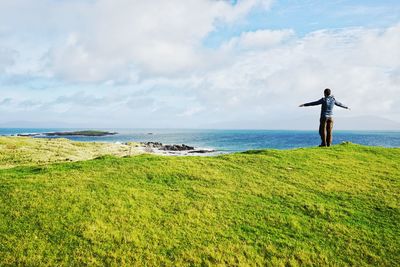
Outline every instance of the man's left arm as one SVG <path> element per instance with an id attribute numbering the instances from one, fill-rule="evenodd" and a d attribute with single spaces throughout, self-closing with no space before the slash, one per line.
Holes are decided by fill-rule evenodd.
<path id="1" fill-rule="evenodd" d="M 345 109 L 349 109 L 349 107 L 348 107 L 335 99 L 335 105 Z"/>

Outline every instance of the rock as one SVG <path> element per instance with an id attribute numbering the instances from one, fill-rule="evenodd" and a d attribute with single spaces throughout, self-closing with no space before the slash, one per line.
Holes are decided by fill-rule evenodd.
<path id="1" fill-rule="evenodd" d="M 215 150 L 207 150 L 201 149 L 203 150 L 196 150 L 190 151 L 187 153 L 208 153 L 215 152 Z"/>
<path id="2" fill-rule="evenodd" d="M 191 151 L 195 149 L 194 147 L 183 144 L 179 145 L 175 144 L 171 145 L 163 145 L 162 143 L 158 142 L 142 142 L 141 144 L 146 148 L 153 148 L 165 151 Z M 198 152 L 201 153 L 207 153 L 205 152 Z"/>
<path id="3" fill-rule="evenodd" d="M 194 150 L 194 147 L 189 146 L 184 144 L 180 145 L 165 145 L 160 148 L 161 150 L 172 151 L 181 151 Z"/>
<path id="4" fill-rule="evenodd" d="M 27 134 L 23 133 L 19 133 L 21 134 L 17 134 L 17 136 L 24 137 L 31 137 L 38 136 L 41 134 L 37 133 L 25 133 Z"/>
<path id="5" fill-rule="evenodd" d="M 155 148 L 159 148 L 163 147 L 163 144 L 159 142 L 144 142 L 140 144 L 144 145 L 146 147 Z"/>

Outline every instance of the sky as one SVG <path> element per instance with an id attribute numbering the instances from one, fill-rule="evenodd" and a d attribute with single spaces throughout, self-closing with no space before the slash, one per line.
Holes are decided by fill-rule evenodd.
<path id="1" fill-rule="evenodd" d="M 400 0 L 330 0 L 167 0 L 0 0 L 0 127 L 87 127 L 110 128 L 209 128 L 262 129 L 313 129 L 318 126 L 319 107 L 299 108 L 300 104 L 321 99 L 324 88 L 331 88 L 336 99 L 351 107 L 351 111 L 335 108 L 336 125 L 340 129 L 400 129 Z"/>

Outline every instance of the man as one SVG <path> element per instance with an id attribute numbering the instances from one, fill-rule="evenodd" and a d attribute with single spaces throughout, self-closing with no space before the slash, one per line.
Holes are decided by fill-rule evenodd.
<path id="1" fill-rule="evenodd" d="M 336 100 L 331 94 L 331 90 L 327 87 L 324 91 L 324 97 L 317 101 L 303 104 L 298 107 L 321 105 L 321 112 L 320 121 L 319 132 L 321 139 L 321 143 L 320 147 L 330 146 L 332 142 L 333 117 L 333 109 L 334 105 L 347 109 L 349 108 Z"/>

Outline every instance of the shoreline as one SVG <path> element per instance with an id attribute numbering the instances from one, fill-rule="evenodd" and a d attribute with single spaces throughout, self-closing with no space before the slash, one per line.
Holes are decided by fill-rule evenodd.
<path id="1" fill-rule="evenodd" d="M 197 147 L 184 144 L 164 144 L 160 142 L 155 141 L 143 142 L 129 141 L 125 142 L 106 142 L 102 140 L 97 141 L 95 140 L 90 142 L 107 143 L 112 143 L 116 145 L 126 146 L 132 143 L 140 144 L 135 146 L 136 149 L 143 153 L 147 153 L 159 155 L 170 156 L 214 156 L 227 153 L 217 150 L 213 148 L 209 148 Z M 66 137 L 101 137 L 117 135 L 119 133 L 115 132 L 94 130 L 82 130 L 80 131 L 68 131 L 46 132 L 36 133 L 38 132 L 17 133 L 9 136 L 12 137 L 21 137 L 39 139 L 58 139 L 62 138 L 67 139 L 73 142 L 81 142 L 69 139 Z M 153 133 L 146 133 L 149 135 L 153 135 Z"/>
<path id="2" fill-rule="evenodd" d="M 30 165 L 45 165 L 55 163 L 83 161 L 90 160 L 109 155 L 121 158 L 124 157 L 132 157 L 137 155 L 146 154 L 165 156 L 216 156 L 224 153 L 223 152 L 209 149 L 202 149 L 185 145 L 164 145 L 160 143 L 155 147 L 150 147 L 147 143 L 133 142 L 109 142 L 95 141 L 85 142 L 77 141 L 61 137 L 49 137 L 15 136 L 0 136 L 0 165 L 0 169 L 5 169 L 17 166 Z M 171 146 L 174 149 L 182 149 L 180 150 L 170 150 Z"/>

